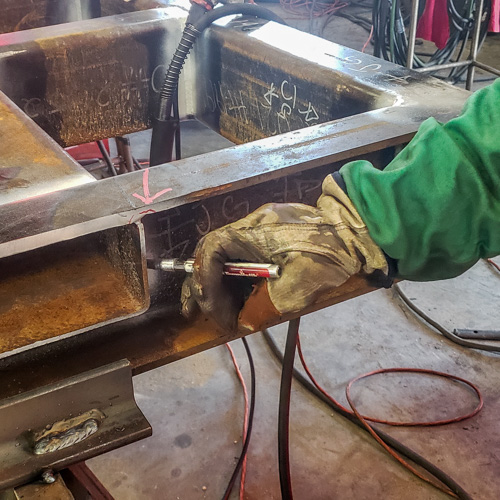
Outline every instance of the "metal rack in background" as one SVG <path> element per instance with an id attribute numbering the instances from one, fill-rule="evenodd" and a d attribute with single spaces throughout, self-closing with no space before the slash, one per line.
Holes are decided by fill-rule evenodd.
<path id="1" fill-rule="evenodd" d="M 475 74 L 475 69 L 477 68 L 500 77 L 500 70 L 485 64 L 478 61 L 477 57 L 479 50 L 481 25 L 484 6 L 484 0 L 477 0 L 477 8 L 474 17 L 474 25 L 470 50 L 468 58 L 466 60 L 433 65 L 414 69 L 418 72 L 433 72 L 439 70 L 444 70 L 465 67 L 467 67 L 467 74 L 465 88 L 471 90 Z M 416 34 L 417 29 L 420 0 L 412 0 L 412 5 L 406 67 L 413 70 L 413 63 L 415 54 Z"/>

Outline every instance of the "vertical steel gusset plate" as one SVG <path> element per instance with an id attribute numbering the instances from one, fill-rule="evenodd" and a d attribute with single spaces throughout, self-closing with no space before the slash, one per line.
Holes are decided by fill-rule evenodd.
<path id="1" fill-rule="evenodd" d="M 117 362 L 0 401 L 0 490 L 26 483 L 34 479 L 47 469 L 58 470 L 72 463 L 84 460 L 151 435 L 152 428 L 135 402 L 131 377 L 131 370 L 129 360 L 122 360 Z"/>

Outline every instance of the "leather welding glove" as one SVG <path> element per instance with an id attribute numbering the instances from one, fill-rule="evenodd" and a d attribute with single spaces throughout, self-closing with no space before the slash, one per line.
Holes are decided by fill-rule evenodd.
<path id="1" fill-rule="evenodd" d="M 240 220 L 208 234 L 199 242 L 195 254 L 194 273 L 184 281 L 182 293 L 182 307 L 184 316 L 190 316 L 200 308 L 203 314 L 210 316 L 226 329 L 233 330 L 237 327 L 238 316 L 244 302 L 240 278 L 223 277 L 223 264 L 228 261 L 243 261 L 278 264 L 282 271 L 281 278 L 267 280 L 269 299 L 276 310 L 276 314 L 299 313 L 305 308 L 313 304 L 317 298 L 347 281 L 350 277 L 361 272 L 367 275 L 376 272 L 387 274 L 387 263 L 383 253 L 371 238 L 364 223 L 348 197 L 330 175 L 323 182 L 321 195 L 315 207 L 302 204 L 267 204 Z"/>

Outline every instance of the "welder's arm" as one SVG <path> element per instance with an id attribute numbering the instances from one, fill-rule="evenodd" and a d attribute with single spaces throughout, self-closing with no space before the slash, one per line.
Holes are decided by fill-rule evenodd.
<path id="1" fill-rule="evenodd" d="M 240 311 L 246 298 L 245 279 L 223 276 L 224 262 L 239 260 L 244 261 L 279 264 L 282 270 L 281 278 L 266 281 L 267 292 L 260 295 L 265 299 L 261 306 L 276 316 L 288 313 L 298 313 L 322 296 L 347 281 L 351 275 L 361 273 L 382 283 L 387 272 L 387 262 L 382 252 L 370 237 L 366 227 L 347 196 L 330 175 L 323 183 L 321 196 L 316 207 L 300 204 L 271 204 L 265 205 L 243 219 L 210 233 L 201 240 L 196 250 L 193 275 L 184 282 L 182 294 L 183 313 L 188 317 L 200 309 L 206 315 L 211 316 L 226 329 L 235 329 Z"/>
<path id="2" fill-rule="evenodd" d="M 396 263 L 399 277 L 416 280 L 435 280 L 456 276 L 470 267 L 480 258 L 500 254 L 500 79 L 495 84 L 478 92 L 468 101 L 462 116 L 442 126 L 432 118 L 423 123 L 415 137 L 384 171 L 379 171 L 366 161 L 351 162 L 340 170 L 340 184 L 344 183 L 348 197 L 330 175 L 324 182 L 322 195 L 316 208 L 298 204 L 267 205 L 240 221 L 213 232 L 200 241 L 196 252 L 195 273 L 184 283 L 182 300 L 184 314 L 189 315 L 199 307 L 203 313 L 211 315 L 227 328 L 234 328 L 244 298 L 239 285 L 222 276 L 223 262 L 230 260 L 241 260 L 278 263 L 283 267 L 283 278 L 268 281 L 269 298 L 277 313 L 299 312 L 313 303 L 323 293 L 342 284 L 352 275 L 361 272 L 366 275 L 387 274 L 388 267 L 382 251 Z"/>
<path id="3" fill-rule="evenodd" d="M 437 280 L 457 276 L 469 268 L 480 259 L 500 255 L 500 80 L 476 93 L 468 100 L 461 116 L 443 125 L 432 119 L 425 121 L 409 145 L 381 172 L 365 161 L 354 161 L 344 166 L 340 171 L 350 198 L 366 224 L 372 238 L 389 256 L 397 261 L 398 275 L 403 278 L 421 281 Z"/>

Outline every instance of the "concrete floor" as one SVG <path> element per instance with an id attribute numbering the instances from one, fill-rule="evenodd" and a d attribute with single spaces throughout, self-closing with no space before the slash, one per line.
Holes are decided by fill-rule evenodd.
<path id="1" fill-rule="evenodd" d="M 443 371 L 466 378 L 480 387 L 485 399 L 484 411 L 468 421 L 437 428 L 386 428 L 390 433 L 453 476 L 477 500 L 495 500 L 500 498 L 500 429 L 498 418 L 500 411 L 500 356 L 461 348 L 419 322 L 390 291 L 382 290 L 304 317 L 301 330 L 304 352 L 313 373 L 330 393 L 343 401 L 345 385 L 353 376 L 382 367 L 418 367 Z M 219 347 L 134 378 L 137 402 L 155 429 L 152 437 L 87 462 L 117 500 L 152 499 L 220 499 L 240 452 L 243 411 L 242 392 L 226 347 Z M 414 477 L 393 460 L 365 433 L 332 412 L 296 383 L 293 388 L 291 416 L 291 453 L 293 486 L 296 499 L 422 500 L 449 498 Z M 435 283 L 403 283 L 402 287 L 421 308 L 448 328 L 498 329 L 500 324 L 500 274 L 481 261 L 470 271 L 457 279 Z M 430 419 L 452 416 L 472 408 L 475 402 L 470 390 L 453 383 L 425 377 L 386 375 L 362 382 L 354 392 L 360 409 L 367 414 L 398 419 Z M 248 338 L 255 359 L 257 374 L 257 398 L 254 431 L 249 451 L 245 499 L 280 499 L 277 463 L 277 409 L 280 369 L 258 333 Z M 347 21 L 336 18 L 330 23 L 325 36 L 359 50 L 366 39 L 366 32 Z M 497 37 L 490 37 L 481 57 L 491 65 L 500 62 L 500 45 Z M 184 150 L 201 142 L 188 139 L 202 132 L 199 123 L 185 123 Z M 249 379 L 248 369 L 241 341 L 232 343 L 244 374 Z M 283 345 L 286 325 L 272 329 L 276 337 Z M 209 147 L 216 149 L 227 144 L 217 136 Z M 310 24 L 307 20 L 297 22 L 304 29 Z M 139 135 L 134 141 L 143 141 L 144 135 Z"/>

